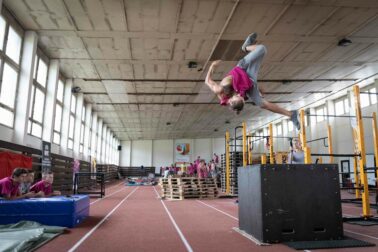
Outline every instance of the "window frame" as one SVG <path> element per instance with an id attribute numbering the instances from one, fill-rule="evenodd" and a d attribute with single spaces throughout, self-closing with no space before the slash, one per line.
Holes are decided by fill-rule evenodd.
<path id="1" fill-rule="evenodd" d="M 30 100 L 30 115 L 28 119 L 28 124 L 27 133 L 30 135 L 40 138 L 42 138 L 43 133 L 45 110 L 46 103 L 47 87 L 48 76 L 49 66 L 49 60 L 47 56 L 38 48 L 35 57 L 35 64 L 33 71 L 33 82 L 31 88 L 33 89 L 32 92 L 33 95 Z M 44 98 L 42 116 L 42 122 L 39 122 L 33 118 L 35 106 L 35 102 L 36 90 L 38 89 L 44 94 Z M 37 81 L 38 77 L 38 73 L 40 61 L 42 61 L 46 63 L 47 69 L 46 79 L 46 83 L 45 87 L 40 83 Z M 41 136 L 34 135 L 33 132 L 33 125 L 36 124 L 40 126 L 41 128 Z"/>
<path id="2" fill-rule="evenodd" d="M 66 83 L 66 80 L 62 77 L 60 76 L 58 80 L 56 93 L 55 100 L 56 100 L 55 109 L 54 121 L 53 128 L 53 137 L 52 142 L 59 145 L 61 144 L 61 134 L 63 117 L 64 105 L 64 97 L 65 93 L 64 91 Z M 59 131 L 55 129 L 56 114 L 56 110 L 57 106 L 60 106 L 62 110 L 62 112 L 60 120 L 60 127 Z M 58 92 L 59 84 L 60 80 L 63 84 L 63 94 L 62 101 L 59 100 L 57 96 L 58 96 Z M 55 140 L 55 134 L 58 134 L 59 136 L 59 142 L 58 144 Z"/>
<path id="3" fill-rule="evenodd" d="M 3 82 L 4 66 L 6 62 L 17 74 L 16 87 L 15 91 L 15 95 L 13 103 L 13 109 L 5 104 L 0 103 L 0 107 L 5 110 L 12 113 L 13 117 L 12 124 L 8 125 L 0 121 L 0 125 L 12 129 L 14 128 L 17 96 L 19 89 L 19 83 L 21 67 L 21 61 L 23 52 L 24 32 L 22 28 L 18 23 L 4 7 L 1 13 L 1 15 L 5 21 L 5 25 L 3 45 L 0 49 L 0 92 Z M 9 29 L 10 25 L 14 30 L 21 38 L 21 45 L 19 57 L 19 65 L 11 58 L 6 54 L 6 48 L 8 41 Z"/>
<path id="4" fill-rule="evenodd" d="M 69 107 L 70 114 L 69 119 L 68 132 L 68 136 L 67 149 L 73 150 L 74 145 L 75 129 L 76 112 L 77 102 L 77 97 L 72 93 L 71 92 L 70 109 Z M 74 120 L 73 125 L 72 139 L 70 136 L 70 132 L 71 118 L 72 116 Z M 72 108 L 72 98 L 75 97 L 75 110 L 73 113 Z M 71 140 L 72 144 L 72 148 L 69 147 L 70 143 Z"/>
<path id="5" fill-rule="evenodd" d="M 83 153 L 84 151 L 85 133 L 85 126 L 86 128 L 85 122 L 86 112 L 87 112 L 85 107 L 85 103 L 83 103 L 82 110 L 81 118 L 80 131 L 79 148 L 79 153 Z"/>

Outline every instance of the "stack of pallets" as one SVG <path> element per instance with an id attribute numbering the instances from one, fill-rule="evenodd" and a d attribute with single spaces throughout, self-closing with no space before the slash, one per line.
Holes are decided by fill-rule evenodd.
<path id="1" fill-rule="evenodd" d="M 242 152 L 230 152 L 230 195 L 232 195 L 237 196 L 238 194 L 238 170 L 237 172 L 238 167 L 242 166 L 242 161 L 243 159 Z M 226 193 L 226 158 L 225 154 L 221 154 L 221 186 L 222 192 Z"/>
<path id="2" fill-rule="evenodd" d="M 210 198 L 208 199 L 215 198 L 218 196 L 218 190 L 216 182 L 217 181 L 213 178 L 201 178 L 203 179 L 198 179 L 199 188 L 200 192 L 200 197 L 203 199 Z"/>
<path id="3" fill-rule="evenodd" d="M 182 177 L 180 178 L 160 178 L 159 184 L 162 189 L 162 197 L 168 199 L 174 199 L 178 200 L 194 198 L 202 198 L 200 199 L 209 198 L 214 198 L 218 196 L 218 189 L 217 191 L 216 183 L 214 179 L 210 178 L 199 179 L 194 177 Z"/>

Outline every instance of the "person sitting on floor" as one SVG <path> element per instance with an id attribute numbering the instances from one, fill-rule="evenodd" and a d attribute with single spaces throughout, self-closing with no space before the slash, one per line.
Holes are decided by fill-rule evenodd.
<path id="1" fill-rule="evenodd" d="M 28 173 L 26 169 L 20 168 L 15 168 L 12 173 L 12 177 L 7 177 L 0 180 L 0 198 L 9 199 L 9 200 L 18 199 L 29 198 L 35 196 L 35 194 L 30 192 L 26 193 L 23 195 L 21 195 L 20 188 L 20 184 L 25 182 Z"/>
<path id="2" fill-rule="evenodd" d="M 61 195 L 61 192 L 59 191 L 53 191 L 52 186 L 54 178 L 53 172 L 49 171 L 51 172 L 46 172 L 42 174 L 42 180 L 34 184 L 30 189 L 30 191 L 35 193 L 39 193 L 43 192 L 43 194 L 45 197 L 50 196 L 54 196 Z"/>

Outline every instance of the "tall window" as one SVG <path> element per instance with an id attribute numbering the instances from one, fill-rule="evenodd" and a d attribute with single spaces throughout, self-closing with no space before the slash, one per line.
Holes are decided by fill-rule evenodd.
<path id="1" fill-rule="evenodd" d="M 344 105 L 344 101 L 345 100 L 342 99 L 338 100 L 334 103 L 335 107 L 335 115 L 341 115 L 345 113 Z"/>
<path id="2" fill-rule="evenodd" d="M 335 107 L 335 115 L 341 115 L 347 113 L 349 113 L 350 107 L 349 109 L 349 104 L 348 97 L 342 97 L 335 101 L 334 105 Z"/>
<path id="3" fill-rule="evenodd" d="M 281 135 L 282 135 L 282 125 L 283 124 L 280 123 L 276 124 L 276 132 L 278 136 Z"/>
<path id="4" fill-rule="evenodd" d="M 288 132 L 294 131 L 292 130 L 294 129 L 292 121 L 288 121 Z"/>
<path id="5" fill-rule="evenodd" d="M 364 88 L 362 92 L 370 92 L 368 93 L 364 93 L 360 94 L 361 106 L 363 108 L 377 103 L 377 99 L 376 88 L 366 87 L 368 88 Z M 369 94 L 370 93 L 372 94 Z"/>
<path id="6" fill-rule="evenodd" d="M 88 129 L 89 127 L 88 136 L 85 136 L 86 139 L 88 139 L 88 153 L 91 153 L 92 136 L 92 128 L 93 116 L 91 112 L 90 116 L 89 125 L 87 125 Z"/>
<path id="7" fill-rule="evenodd" d="M 73 149 L 74 130 L 75 121 L 76 107 L 76 96 L 73 95 L 73 93 L 71 98 L 70 115 L 69 126 L 68 143 L 68 149 Z"/>
<path id="8" fill-rule="evenodd" d="M 31 91 L 31 103 L 29 111 L 28 134 L 30 134 L 40 138 L 42 135 L 43 123 L 44 109 L 46 93 L 47 79 L 47 74 L 48 68 L 47 61 L 41 57 L 41 53 L 36 54 L 34 70 L 32 90 Z"/>
<path id="9" fill-rule="evenodd" d="M 54 125 L 53 142 L 57 144 L 60 144 L 61 138 L 61 126 L 62 120 L 63 106 L 64 92 L 64 88 L 65 84 L 64 84 L 63 80 L 59 79 L 58 84 L 57 90 L 56 101 L 55 114 Z"/>
<path id="10" fill-rule="evenodd" d="M 15 107 L 16 95 L 18 84 L 18 79 L 20 68 L 19 64 L 20 60 L 22 40 L 22 36 L 21 32 L 17 31 L 3 16 L 0 16 L 0 123 L 9 127 L 14 127 L 14 111 Z"/>
<path id="11" fill-rule="evenodd" d="M 85 105 L 83 105 L 82 110 L 81 120 L 80 137 L 80 143 L 79 152 L 82 153 L 83 153 L 84 145 L 84 141 L 85 125 L 85 120 L 86 112 Z"/>
<path id="12" fill-rule="evenodd" d="M 315 109 L 316 115 L 316 122 L 320 122 L 325 120 L 326 112 L 326 108 L 323 104 L 323 106 L 321 106 Z"/>

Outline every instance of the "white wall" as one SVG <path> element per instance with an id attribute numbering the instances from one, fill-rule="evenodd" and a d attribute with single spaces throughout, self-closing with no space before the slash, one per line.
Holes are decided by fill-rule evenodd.
<path id="1" fill-rule="evenodd" d="M 211 139 L 195 139 L 194 142 L 194 157 L 200 156 L 202 158 L 200 159 L 211 160 L 213 154 L 212 151 L 212 143 Z"/>
<path id="2" fill-rule="evenodd" d="M 160 171 L 160 167 L 164 167 L 170 164 L 174 163 L 173 155 L 174 151 L 174 141 L 172 140 L 154 140 L 153 143 L 153 151 L 152 156 L 153 154 L 152 161 L 152 166 L 155 166 L 155 173 L 159 173 Z"/>
<path id="3" fill-rule="evenodd" d="M 132 141 L 131 146 L 131 166 L 142 166 L 140 165 L 147 166 L 152 166 L 152 140 L 139 140 L 137 141 Z"/>
<path id="4" fill-rule="evenodd" d="M 131 141 L 121 141 L 121 146 L 122 150 L 120 152 L 120 166 L 131 166 Z"/>
<path id="5" fill-rule="evenodd" d="M 213 139 L 212 140 L 212 154 L 216 153 L 220 158 L 221 153 L 222 154 L 225 153 L 225 138 L 215 138 Z"/>
<path id="6" fill-rule="evenodd" d="M 207 161 L 211 160 L 214 153 L 220 154 L 224 153 L 225 145 L 224 138 L 209 138 L 205 139 L 174 139 L 154 140 L 132 141 L 121 141 L 122 149 L 120 153 L 120 166 L 138 166 L 142 165 L 147 166 L 156 166 L 156 172 L 159 172 L 161 166 L 168 166 L 176 162 L 176 157 L 175 146 L 179 143 L 189 143 L 191 148 L 190 161 L 192 162 L 199 156 Z"/>

